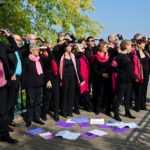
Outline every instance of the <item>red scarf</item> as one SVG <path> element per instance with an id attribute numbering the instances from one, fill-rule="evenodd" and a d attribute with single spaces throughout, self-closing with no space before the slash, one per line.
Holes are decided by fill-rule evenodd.
<path id="1" fill-rule="evenodd" d="M 99 51 L 98 53 L 94 55 L 91 61 L 93 61 L 96 57 L 98 61 L 102 63 L 106 62 L 107 60 L 108 62 L 109 57 L 109 53 L 108 52 L 104 53 L 103 57 Z"/>

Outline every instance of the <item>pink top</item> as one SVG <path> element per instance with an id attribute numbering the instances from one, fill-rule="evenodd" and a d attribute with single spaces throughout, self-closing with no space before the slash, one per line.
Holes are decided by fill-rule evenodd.
<path id="1" fill-rule="evenodd" d="M 2 61 L 0 59 L 0 87 L 2 87 L 7 84 L 7 80 L 5 78 L 5 74 Z"/>

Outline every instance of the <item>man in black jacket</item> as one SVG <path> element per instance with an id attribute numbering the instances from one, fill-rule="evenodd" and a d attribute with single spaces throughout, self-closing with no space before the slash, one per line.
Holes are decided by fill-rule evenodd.
<path id="1" fill-rule="evenodd" d="M 13 53 L 8 54 L 8 58 L 10 67 L 11 79 L 9 83 L 9 110 L 11 117 L 12 115 L 12 120 L 10 124 L 12 126 L 17 127 L 21 125 L 19 124 L 18 124 L 13 121 L 14 115 L 14 110 L 15 106 L 17 103 L 19 91 L 20 82 L 20 78 L 22 73 L 22 63 L 21 58 L 22 60 L 21 54 L 21 50 L 19 50 L 19 48 L 21 45 L 21 37 L 18 35 L 13 35 L 14 41 L 15 41 L 17 46 L 16 49 L 19 51 L 16 51 Z"/>

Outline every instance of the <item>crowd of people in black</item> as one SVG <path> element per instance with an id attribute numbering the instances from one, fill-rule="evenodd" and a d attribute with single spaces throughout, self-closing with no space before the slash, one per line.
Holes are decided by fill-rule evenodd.
<path id="1" fill-rule="evenodd" d="M 134 109 L 137 113 L 141 110 L 146 110 L 146 97 L 149 78 L 150 58 L 150 50 L 149 52 L 150 41 L 140 34 L 136 34 L 132 40 L 123 40 L 122 35 L 108 35 L 108 43 L 101 39 L 90 36 L 86 39 L 76 39 L 73 34 L 62 32 L 59 33 L 57 42 L 54 47 L 46 40 L 43 39 L 32 34 L 28 34 L 27 37 L 21 37 L 18 35 L 11 35 L 5 30 L 0 29 L 0 34 L 6 36 L 10 44 L 8 46 L 0 41 L 0 140 L 12 143 L 17 143 L 17 140 L 12 138 L 9 133 L 9 132 L 13 130 L 10 126 L 17 127 L 21 125 L 14 122 L 14 110 L 17 103 L 19 90 L 21 85 L 21 92 L 26 94 L 26 107 L 27 111 L 26 116 L 27 120 L 26 127 L 31 126 L 32 121 L 41 125 L 47 120 L 47 114 L 51 111 L 53 112 L 54 120 L 59 121 L 59 114 L 66 118 L 68 117 L 73 117 L 73 113 L 80 115 L 80 110 L 81 108 L 89 112 L 94 112 L 97 116 L 102 112 L 111 117 L 113 111 L 115 120 L 121 121 L 119 114 L 119 107 L 121 102 L 123 102 L 125 109 L 125 116 L 135 120 L 135 117 L 129 112 L 134 103 Z"/>

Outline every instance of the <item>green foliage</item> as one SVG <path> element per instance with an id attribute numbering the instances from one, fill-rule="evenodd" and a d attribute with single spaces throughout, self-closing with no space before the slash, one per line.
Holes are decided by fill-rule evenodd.
<path id="1" fill-rule="evenodd" d="M 92 0 L 0 0 L 0 3 L 4 3 L 4 7 L 0 7 L 0 27 L 12 32 L 12 33 L 16 33 L 22 35 L 32 32 L 49 40 L 53 43 L 55 43 L 57 38 L 57 32 L 62 31 L 74 33 L 77 38 L 81 37 L 85 37 L 89 35 L 96 36 L 100 33 L 100 29 L 103 28 L 102 24 L 101 24 L 97 21 L 93 21 L 88 17 L 87 13 L 91 13 L 95 10 L 92 6 Z"/>

